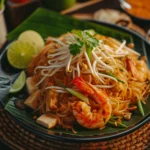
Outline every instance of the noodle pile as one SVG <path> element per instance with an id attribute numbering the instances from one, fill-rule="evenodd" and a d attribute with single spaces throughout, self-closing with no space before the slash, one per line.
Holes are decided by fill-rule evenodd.
<path id="1" fill-rule="evenodd" d="M 56 38 L 52 37 L 48 37 L 45 47 L 41 51 L 32 61 L 28 67 L 27 71 L 28 75 L 33 77 L 36 83 L 36 85 L 40 90 L 40 101 L 39 99 L 37 110 L 42 114 L 48 113 L 57 118 L 57 126 L 68 129 L 73 129 L 73 125 L 77 122 L 74 116 L 72 111 L 71 104 L 75 101 L 79 101 L 81 100 L 72 95 L 65 90 L 57 81 L 61 82 L 65 86 L 77 91 L 79 90 L 72 84 L 72 80 L 76 77 L 81 77 L 87 82 L 98 88 L 103 90 L 107 94 L 110 99 L 110 102 L 112 106 L 112 116 L 116 116 L 122 118 L 130 119 L 132 112 L 137 109 L 137 101 L 139 100 L 145 104 L 148 96 L 150 87 L 149 80 L 149 72 L 145 62 L 143 59 L 139 59 L 141 54 L 126 46 L 126 42 L 125 40 L 121 43 L 115 39 L 108 37 L 95 33 L 90 35 L 98 40 L 98 44 L 94 46 L 91 52 L 91 57 L 88 56 L 87 49 L 85 46 L 82 47 L 80 52 L 76 55 L 72 55 L 69 48 L 70 44 L 76 43 L 76 35 L 73 33 L 68 33 Z M 131 71 L 127 64 L 130 59 L 136 68 L 135 72 Z M 98 109 L 98 105 L 94 102 L 90 101 L 91 109 Z M 87 31 L 81 31 L 84 32 L 89 32 Z"/>

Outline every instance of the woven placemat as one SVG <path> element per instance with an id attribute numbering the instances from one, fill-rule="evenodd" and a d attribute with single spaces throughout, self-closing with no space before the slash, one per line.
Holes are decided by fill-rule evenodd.
<path id="1" fill-rule="evenodd" d="M 61 150 L 79 150 L 77 149 L 84 150 L 141 150 L 150 149 L 150 123 L 148 123 L 143 126 L 137 130 L 127 135 L 111 140 L 104 141 L 83 143 L 79 143 L 75 142 L 73 143 L 66 141 L 57 140 L 45 138 L 37 135 L 25 129 L 16 122 L 13 117 L 0 106 L 0 139 L 3 141 L 13 149 L 16 150 Z"/>

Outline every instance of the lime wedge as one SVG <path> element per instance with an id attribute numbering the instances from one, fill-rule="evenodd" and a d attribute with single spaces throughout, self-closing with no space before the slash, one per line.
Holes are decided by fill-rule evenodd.
<path id="1" fill-rule="evenodd" d="M 12 43 L 8 49 L 7 53 L 7 57 L 9 62 L 12 66 L 16 68 L 21 69 L 27 68 L 28 65 L 31 61 L 34 55 L 36 55 L 36 50 L 35 46 L 32 45 L 32 44 L 25 42 L 20 41 L 16 41 Z"/>
<path id="2" fill-rule="evenodd" d="M 14 83 L 9 91 L 9 93 L 17 93 L 18 92 L 24 87 L 26 79 L 26 76 L 24 71 L 22 71 L 19 76 Z"/>
<path id="3" fill-rule="evenodd" d="M 25 32 L 21 33 L 18 39 L 19 40 L 24 42 L 28 42 L 34 45 L 35 45 L 35 46 L 37 50 L 37 54 L 44 46 L 44 41 L 40 34 L 32 30 L 26 30 L 28 31 L 23 31 Z"/>

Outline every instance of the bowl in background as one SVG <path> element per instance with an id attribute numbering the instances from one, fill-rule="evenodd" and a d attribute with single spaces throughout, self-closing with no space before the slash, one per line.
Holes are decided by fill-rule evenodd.
<path id="1" fill-rule="evenodd" d="M 149 14 L 150 10 L 150 1 L 146 0 L 139 1 L 131 0 L 119 0 L 121 9 L 129 15 L 131 16 L 134 21 L 149 22 L 150 22 L 150 12 Z"/>

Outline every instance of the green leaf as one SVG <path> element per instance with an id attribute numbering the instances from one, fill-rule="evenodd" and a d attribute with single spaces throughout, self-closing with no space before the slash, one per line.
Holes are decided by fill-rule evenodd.
<path id="1" fill-rule="evenodd" d="M 87 41 L 91 42 L 91 43 L 93 47 L 97 46 L 97 45 L 99 41 L 95 38 L 93 38 L 89 37 L 88 39 L 87 37 Z"/>
<path id="2" fill-rule="evenodd" d="M 91 29 L 87 30 L 84 31 L 88 32 L 91 36 L 94 36 L 96 34 L 95 30 Z"/>
<path id="3" fill-rule="evenodd" d="M 81 31 L 79 30 L 73 30 L 73 31 L 75 34 L 74 39 L 75 37 L 76 43 L 74 44 L 70 44 L 69 49 L 71 54 L 74 55 L 75 55 L 81 52 L 81 48 L 84 47 L 85 47 L 89 58 L 91 59 L 92 53 L 93 48 L 97 46 L 99 42 L 96 38 L 92 37 L 90 33 L 89 34 L 88 30 Z"/>
<path id="4" fill-rule="evenodd" d="M 93 29 L 98 33 L 116 38 L 121 41 L 121 40 L 125 39 L 129 42 L 133 42 L 132 35 L 129 34 L 124 31 L 121 31 L 117 29 L 113 29 L 105 26 L 104 25 L 100 25 L 93 23 L 84 21 L 80 21 L 69 16 L 63 16 L 57 13 L 46 9 L 40 8 L 38 8 L 31 16 L 20 25 L 7 35 L 7 38 L 9 41 L 17 38 L 20 34 L 21 33 L 26 30 L 34 30 L 40 33 L 44 39 L 50 35 L 55 37 L 60 35 L 69 31 L 71 32 L 74 29 L 84 30 L 87 29 Z M 38 29 L 37 27 L 38 25 Z"/>
<path id="5" fill-rule="evenodd" d="M 32 116 L 24 110 L 20 110 L 15 107 L 14 102 L 17 99 L 14 97 L 12 97 L 7 104 L 5 108 L 8 111 L 19 120 L 25 124 L 27 126 L 31 128 L 31 127 L 35 130 L 41 131 L 45 133 L 56 133 L 65 134 L 77 136 L 89 136 L 98 135 L 102 136 L 106 134 L 112 134 L 110 133 L 120 132 L 126 129 L 121 126 L 116 127 L 108 125 L 107 127 L 102 130 L 96 129 L 90 130 L 83 128 L 82 127 L 78 125 L 74 126 L 75 130 L 76 132 L 77 130 L 77 134 L 75 134 L 70 130 L 61 129 L 57 128 L 51 129 L 47 129 L 39 125 L 33 120 L 33 116 Z M 132 117 L 130 121 L 123 121 L 122 124 L 129 127 L 134 125 L 140 121 L 141 119 L 141 113 L 140 115 L 137 111 L 134 113 L 134 117 Z M 145 104 L 145 114 L 147 114 L 149 113 L 150 105 L 150 98 L 148 101 L 147 107 Z"/>
<path id="6" fill-rule="evenodd" d="M 81 30 L 77 30 L 73 29 L 71 32 L 75 34 L 77 37 L 81 38 L 82 34 Z"/>
<path id="7" fill-rule="evenodd" d="M 83 40 L 87 38 L 87 36 L 86 32 L 82 31 L 81 34 L 82 34 L 82 38 Z"/>
<path id="8" fill-rule="evenodd" d="M 76 55 L 79 53 L 80 53 L 81 49 L 82 46 L 81 46 L 77 44 L 70 44 L 69 47 L 70 53 L 75 56 Z"/>

